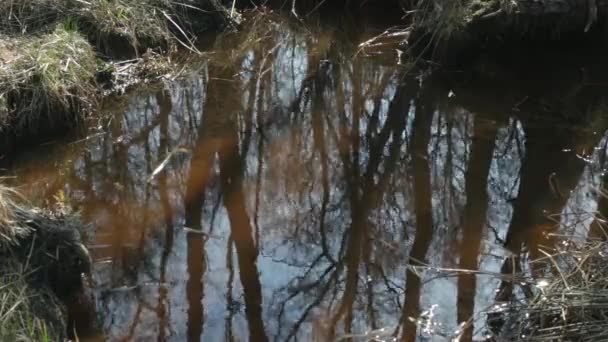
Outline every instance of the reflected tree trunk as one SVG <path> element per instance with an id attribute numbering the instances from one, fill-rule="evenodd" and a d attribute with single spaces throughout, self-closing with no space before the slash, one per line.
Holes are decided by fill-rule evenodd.
<path id="1" fill-rule="evenodd" d="M 599 142 L 599 136 L 591 138 L 581 136 L 572 130 L 560 127 L 546 128 L 531 123 L 523 126 L 526 136 L 526 151 L 521 170 L 520 184 L 517 198 L 514 203 L 513 215 L 505 243 L 507 248 L 518 254 L 522 245 L 526 244 L 533 259 L 540 256 L 538 251 L 540 243 L 549 247 L 553 244 L 548 235 L 557 229 L 560 215 L 569 198 L 571 192 L 577 185 L 586 165 L 585 161 L 578 157 L 578 151 L 571 151 L 572 147 L 586 151 L 592 151 L 593 147 Z"/>
<path id="2" fill-rule="evenodd" d="M 324 254 L 330 261 L 335 262 L 329 250 L 329 245 L 327 239 L 327 232 L 325 223 L 328 205 L 331 194 L 329 179 L 327 145 L 325 137 L 324 111 L 326 106 L 324 97 L 327 81 L 327 74 L 322 70 L 318 70 L 314 80 L 314 96 L 312 100 L 312 107 L 311 111 L 312 119 L 312 126 L 314 146 L 319 156 L 321 172 L 322 193 L 321 210 L 319 214 L 319 232 L 321 240 L 321 246 Z"/>
<path id="3" fill-rule="evenodd" d="M 187 267 L 188 271 L 187 290 L 188 310 L 187 333 L 189 342 L 200 341 L 203 329 L 204 317 L 204 313 L 202 303 L 204 295 L 203 276 L 207 266 L 204 250 L 206 241 L 202 231 L 203 196 L 202 191 L 194 202 L 199 204 L 195 206 L 190 203 L 186 203 L 185 222 L 187 227 L 193 230 L 187 233 Z M 194 160 L 191 164 L 190 175 L 187 184 L 187 193 L 192 193 L 192 187 L 198 186 L 192 174 L 198 172 L 206 172 L 196 168 Z"/>
<path id="4" fill-rule="evenodd" d="M 417 324 L 409 318 L 416 320 L 420 314 L 419 306 L 421 291 L 421 278 L 410 268 L 421 265 L 424 261 L 433 237 L 433 222 L 431 200 L 431 182 L 428 150 L 430 141 L 432 120 L 434 112 L 430 99 L 423 94 L 416 100 L 416 112 L 412 130 L 411 142 L 413 171 L 414 202 L 416 218 L 414 242 L 409 255 L 409 262 L 410 266 L 406 272 L 405 302 L 402 314 L 402 341 L 416 341 Z"/>
<path id="5" fill-rule="evenodd" d="M 368 260 L 371 253 L 371 242 L 369 218 L 370 214 L 380 203 L 389 180 L 396 166 L 403 142 L 402 136 L 404 132 L 409 111 L 409 104 L 412 94 L 412 86 L 415 82 L 408 82 L 400 85 L 397 89 L 389 107 L 386 121 L 377 134 L 365 134 L 368 138 L 374 136 L 367 144 L 361 144 L 360 138 L 352 139 L 351 151 L 352 161 L 343 169 L 350 174 L 346 174 L 351 217 L 351 223 L 345 257 L 346 271 L 346 282 L 343 297 L 337 313 L 332 320 L 330 336 L 334 334 L 336 325 L 342 317 L 346 317 L 345 332 L 349 334 L 353 316 L 353 306 L 355 302 L 358 290 L 360 268 L 364 255 Z M 362 146 L 368 146 L 370 150 L 366 154 L 369 158 L 362 177 L 360 172 L 359 159 L 361 154 L 359 150 Z M 359 117 L 355 114 L 352 135 L 359 135 Z M 384 152 L 390 137 L 393 141 L 389 145 L 389 158 L 385 157 Z M 380 165 L 384 163 L 384 173 L 379 173 Z M 372 307 L 368 312 L 374 312 Z"/>
<path id="6" fill-rule="evenodd" d="M 170 201 L 167 180 L 167 174 L 164 170 L 159 176 L 158 181 L 160 199 L 163 210 L 163 215 L 165 227 L 165 245 L 161 257 L 159 287 L 159 301 L 158 305 L 159 329 L 158 341 L 164 341 L 168 324 L 168 317 L 166 308 L 168 293 L 168 285 L 166 279 L 166 271 L 169 257 L 172 251 L 174 240 L 173 211 Z M 159 156 L 158 160 L 162 160 L 169 151 L 170 145 L 170 138 L 168 130 L 169 126 L 169 118 L 172 108 L 171 98 L 168 94 L 161 92 L 157 94 L 157 101 L 159 105 L 160 127 Z"/>
<path id="7" fill-rule="evenodd" d="M 115 287 L 119 287 L 128 271 L 125 261 L 125 245 L 128 240 L 128 230 L 124 228 L 129 219 L 123 212 L 121 207 L 110 200 L 108 204 L 112 209 L 114 215 L 112 225 L 112 265 L 113 269 L 111 283 Z M 115 179 L 115 183 L 109 182 L 104 183 L 104 193 L 109 194 L 115 193 L 116 183 L 120 187 L 117 191 L 122 191 L 128 178 L 127 174 L 128 162 L 128 147 L 121 143 L 110 144 L 112 151 L 110 152 L 114 159 L 115 165 L 118 165 L 118 169 L 108 168 L 109 175 L 106 179 L 110 180 Z M 113 120 L 111 126 L 112 136 L 117 137 L 121 137 L 123 130 L 123 124 L 121 120 Z M 112 160 L 110 156 L 107 160 L 110 165 Z"/>
<path id="8" fill-rule="evenodd" d="M 210 78 L 206 95 L 206 101 L 203 125 L 207 131 L 199 139 L 203 138 L 203 143 L 197 147 L 202 150 L 211 151 L 213 157 L 217 151 L 219 161 L 219 177 L 223 201 L 229 220 L 231 236 L 236 250 L 239 273 L 245 300 L 245 311 L 249 328 L 249 339 L 253 341 L 267 341 L 262 312 L 262 290 L 257 263 L 258 251 L 253 237 L 254 231 L 247 209 L 245 194 L 243 188 L 243 180 L 245 172 L 245 155 L 241 156 L 239 145 L 238 118 L 241 108 L 239 101 L 222 101 L 228 93 L 238 97 L 241 92 L 241 84 L 235 76 L 236 70 L 219 65 L 210 67 L 209 73 Z M 205 167 L 210 168 L 212 163 L 207 162 Z M 245 132 L 245 136 L 252 133 Z M 248 129 L 253 129 L 249 124 Z M 213 160 L 212 157 L 206 161 Z"/>
<path id="9" fill-rule="evenodd" d="M 351 325 L 350 318 L 357 291 L 358 283 L 362 241 L 367 224 L 367 211 L 368 205 L 361 199 L 359 162 L 360 150 L 360 144 L 359 133 L 361 110 L 359 103 L 361 98 L 360 85 L 357 85 L 358 77 L 354 77 L 353 83 L 353 101 L 352 124 L 348 125 L 348 119 L 345 112 L 345 99 L 343 94 L 338 95 L 338 105 L 341 112 L 341 120 L 344 125 L 341 129 L 341 140 L 348 143 L 342 146 L 341 153 L 344 169 L 351 215 L 350 229 L 348 231 L 348 241 L 345 256 L 346 271 L 345 288 L 338 310 L 331 322 L 329 337 L 333 339 L 338 322 L 346 315 L 347 320 L 344 324 L 344 331 L 348 333 Z M 360 72 L 358 65 L 354 64 L 355 76 Z M 340 86 L 339 93 L 344 90 Z M 347 131 L 351 125 L 353 129 Z"/>
<path id="10" fill-rule="evenodd" d="M 599 196 L 595 217 L 590 226 L 588 236 L 588 240 L 595 241 L 603 241 L 608 240 L 608 197 L 606 193 L 606 189 L 608 188 L 608 171 L 602 177 L 600 187 L 603 191 Z M 602 153 L 606 153 L 606 149 L 602 149 Z"/>
<path id="11" fill-rule="evenodd" d="M 229 237 L 226 249 L 226 263 L 228 271 L 228 279 L 226 285 L 226 311 L 227 313 L 225 321 L 225 340 L 230 342 L 234 341 L 233 330 L 233 319 L 235 312 L 235 303 L 233 297 L 233 285 L 235 272 L 234 268 L 233 255 L 233 239 Z"/>
<path id="12" fill-rule="evenodd" d="M 206 98 L 198 129 L 198 135 L 196 144 L 193 148 L 186 185 L 185 204 L 185 226 L 190 229 L 187 234 L 187 264 L 188 272 L 187 289 L 188 311 L 187 331 L 188 341 L 200 341 L 203 330 L 204 314 L 202 302 L 204 295 L 203 276 L 207 266 L 204 252 L 205 244 L 205 238 L 202 225 L 205 194 L 206 189 L 212 177 L 212 169 L 219 140 L 209 133 L 213 124 L 214 117 L 218 115 L 217 110 L 221 105 L 214 93 L 218 81 L 208 80 L 206 88 Z M 215 73 L 211 69 L 210 74 Z"/>
<path id="13" fill-rule="evenodd" d="M 244 161 L 239 153 L 236 123 L 234 123 L 227 145 L 219 151 L 221 185 L 224 196 L 224 205 L 227 211 L 231 229 L 231 235 L 236 249 L 241 281 L 243 288 L 245 300 L 245 310 L 249 328 L 249 337 L 251 341 L 268 341 L 264 327 L 262 311 L 262 290 L 256 261 L 258 254 L 253 237 L 253 230 L 246 206 L 245 195 L 243 191 Z"/>
<path id="14" fill-rule="evenodd" d="M 520 182 L 518 196 L 513 205 L 513 214 L 505 242 L 505 246 L 514 253 L 514 257 L 504 261 L 501 272 L 506 275 L 517 274 L 521 269 L 522 259 L 520 255 L 524 244 L 529 252 L 529 260 L 535 260 L 542 256 L 540 248 L 550 251 L 556 242 L 552 235 L 559 227 L 562 212 L 572 192 L 578 184 L 586 164 L 578 155 L 579 151 L 592 151 L 599 141 L 601 135 L 591 136 L 581 135 L 574 129 L 565 128 L 561 126 L 543 127 L 533 123 L 524 123 L 524 130 L 526 135 L 525 154 L 520 173 Z M 496 295 L 496 301 L 507 302 L 513 297 L 514 282 L 506 277 L 501 283 Z M 493 330 L 497 331 L 502 328 L 502 319 L 496 315 L 489 318 Z M 527 296 L 531 296 L 531 290 L 526 287 L 522 288 Z M 532 271 L 535 275 L 542 265 L 537 264 Z"/>
<path id="15" fill-rule="evenodd" d="M 485 122 L 478 116 L 474 118 L 471 150 L 465 177 L 466 202 L 463 215 L 462 228 L 462 240 L 460 244 L 460 253 L 459 268 L 473 271 L 478 269 L 478 259 L 489 200 L 487 189 L 489 172 L 492 160 L 497 130 L 496 122 Z M 458 323 L 469 322 L 462 333 L 461 341 L 472 341 L 474 330 L 472 319 L 474 312 L 474 307 L 477 283 L 475 273 L 460 273 L 458 279 L 457 312 Z"/>

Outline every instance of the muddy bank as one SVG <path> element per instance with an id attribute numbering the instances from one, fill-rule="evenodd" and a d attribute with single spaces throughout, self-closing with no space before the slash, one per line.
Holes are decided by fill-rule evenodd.
<path id="1" fill-rule="evenodd" d="M 479 55 L 467 66 L 457 69 L 439 70 L 433 75 L 443 87 L 446 94 L 451 92 L 450 101 L 459 104 L 473 112 L 493 112 L 491 115 L 516 116 L 525 120 L 561 120 L 572 125 L 602 120 L 608 99 L 603 93 L 608 84 L 608 69 L 605 64 L 606 51 L 591 49 L 562 52 L 558 49 L 539 48 L 535 49 L 520 48 L 518 49 L 501 49 L 497 52 Z M 480 96 L 487 100 L 479 101 Z M 597 126 L 598 131 L 604 126 Z"/>
<path id="2" fill-rule="evenodd" d="M 195 0 L 176 3 L 163 0 L 136 1 L 126 0 L 85 2 L 72 0 L 28 0 L 16 2 L 11 1 L 0 4 L 0 14 L 4 19 L 0 25 L 0 145 L 0 153 L 8 153 L 15 145 L 40 143 L 50 136 L 60 136 L 70 131 L 95 109 L 105 89 L 125 86 L 115 82 L 124 79 L 142 80 L 153 75 L 163 74 L 173 66 L 167 57 L 178 49 L 196 53 L 195 42 L 197 35 L 209 32 L 219 32 L 233 24 L 228 10 L 215 0 Z"/>
<path id="3" fill-rule="evenodd" d="M 82 243 L 79 232 L 83 226 L 75 213 L 69 213 L 60 203 L 52 210 L 43 210 L 30 206 L 16 193 L 2 186 L 0 190 L 0 287 L 2 291 L 0 298 L 0 315 L 1 319 L 0 340 L 8 340 L 62 341 L 68 337 L 71 323 L 75 318 L 71 316 L 69 308 L 73 302 L 78 301 L 84 286 L 82 276 L 90 273 L 91 261 L 88 252 Z"/>
<path id="4" fill-rule="evenodd" d="M 371 17 L 380 18 L 379 32 L 398 23 L 397 34 L 388 34 L 389 41 L 373 41 L 382 49 L 395 49 L 398 41 L 407 40 L 400 47 L 407 59 L 416 60 L 420 55 L 445 64 L 476 63 L 476 57 L 488 50 L 495 51 L 506 46 L 560 42 L 562 49 L 567 42 L 603 42 L 606 3 L 595 0 L 551 0 L 535 1 L 477 0 L 459 1 L 437 0 L 415 1 L 402 0 L 388 1 L 245 1 L 193 0 L 177 3 L 164 0 L 133 1 L 127 0 L 82 2 L 75 0 L 27 0 L 18 3 L 8 2 L 0 5 L 0 14 L 8 19 L 0 24 L 0 146 L 0 155 L 9 153 L 16 146 L 33 145 L 74 131 L 86 116 L 96 108 L 105 91 L 114 87 L 121 90 L 136 82 L 152 76 L 173 72 L 182 67 L 165 63 L 172 51 L 196 52 L 196 40 L 204 32 L 218 32 L 234 26 L 239 16 L 238 11 L 247 8 L 262 14 L 269 12 L 269 8 L 286 13 L 297 23 L 310 23 L 312 17 L 331 18 L 334 23 L 344 21 L 361 24 Z M 346 10 L 347 15 L 335 15 Z"/>
<path id="5" fill-rule="evenodd" d="M 523 0 L 510 1 L 504 0 L 469 0 L 465 1 L 429 0 L 410 5 L 407 24 L 411 35 L 407 41 L 410 53 L 447 64 L 460 64 L 485 51 L 498 50 L 507 46 L 517 48 L 521 47 L 536 48 L 540 46 L 573 49 L 589 46 L 605 45 L 606 19 L 608 5 L 605 1 L 593 0 L 541 0 L 537 1 Z"/>

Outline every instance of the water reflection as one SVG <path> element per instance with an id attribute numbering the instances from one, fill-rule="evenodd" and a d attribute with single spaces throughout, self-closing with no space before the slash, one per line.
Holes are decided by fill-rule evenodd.
<path id="1" fill-rule="evenodd" d="M 384 65 L 376 59 L 353 56 L 357 48 L 337 32 L 318 35 L 283 29 L 271 22 L 243 37 L 228 37 L 218 41 L 216 54 L 199 74 L 134 93 L 107 125 L 105 134 L 62 148 L 51 159 L 55 167 L 43 167 L 34 160 L 17 162 L 8 169 L 34 198 L 51 198 L 60 188 L 70 196 L 88 221 L 93 222 L 89 243 L 96 257 L 94 299 L 106 340 L 154 340 L 160 341 L 385 339 L 406 341 L 459 338 L 463 341 L 478 339 L 490 328 L 499 329 L 500 316 L 488 322 L 483 310 L 529 290 L 505 276 L 523 267 L 522 244 L 531 258 L 539 255 L 539 248 L 552 244 L 549 233 L 557 230 L 556 221 L 570 222 L 565 213 L 592 212 L 596 206 L 594 187 L 604 182 L 605 123 L 598 119 L 590 126 L 541 120 L 537 115 L 555 104 L 534 94 L 522 103 L 521 89 L 490 97 L 491 87 L 456 88 L 451 82 Z M 589 101 L 588 92 L 576 90 L 565 111 L 585 99 L 587 121 L 601 117 L 600 100 Z M 575 228 L 600 226 L 602 220 L 591 215 Z M 604 198 L 598 204 L 601 215 L 608 215 Z M 265 38 L 251 45 L 251 35 Z M 532 278 L 543 270 L 531 270 Z"/>
<path id="2" fill-rule="evenodd" d="M 462 238 L 460 242 L 459 269 L 474 271 L 478 270 L 478 256 L 480 252 L 490 197 L 487 191 L 489 174 L 494 154 L 495 143 L 498 132 L 497 122 L 489 122 L 480 117 L 473 117 L 473 125 L 470 147 L 469 164 L 465 173 L 465 190 L 466 202 L 463 209 L 461 222 L 462 228 Z M 475 325 L 471 320 L 475 315 L 475 297 L 477 285 L 476 274 L 463 272 L 459 275 L 457 284 L 458 288 L 457 299 L 457 322 L 464 322 L 461 340 L 468 341 L 472 340 Z"/>

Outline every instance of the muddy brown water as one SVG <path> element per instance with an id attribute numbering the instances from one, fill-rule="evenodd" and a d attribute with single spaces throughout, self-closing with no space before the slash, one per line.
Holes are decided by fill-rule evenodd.
<path id="1" fill-rule="evenodd" d="M 486 313 L 504 300 L 496 292 L 505 260 L 525 244 L 532 258 L 552 242 L 547 232 L 565 232 L 587 237 L 596 209 L 608 207 L 595 191 L 605 183 L 606 121 L 603 107 L 605 88 L 593 61 L 565 68 L 552 64 L 532 75 L 481 63 L 465 77 L 459 72 L 438 78 L 397 65 L 394 51 L 380 55 L 360 53 L 357 44 L 375 32 L 352 34 L 336 28 L 318 33 L 270 22 L 216 42 L 210 61 L 179 80 L 167 80 L 106 101 L 114 116 L 91 125 L 87 139 L 57 142 L 5 159 L 4 173 L 35 203 L 53 202 L 64 195 L 91 225 L 85 235 L 95 261 L 90 303 L 79 313 L 81 341 L 235 341 L 296 340 L 419 341 L 479 340 L 490 333 Z M 87 310 L 99 320 L 97 329 L 85 329 Z"/>

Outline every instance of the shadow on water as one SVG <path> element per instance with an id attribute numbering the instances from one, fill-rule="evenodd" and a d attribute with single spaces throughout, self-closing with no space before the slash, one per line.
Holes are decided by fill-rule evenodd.
<path id="1" fill-rule="evenodd" d="M 93 226 L 87 235 L 95 260 L 93 297 L 101 336 L 111 341 L 326 340 L 448 340 L 459 335 L 462 341 L 480 340 L 501 322 L 483 313 L 489 308 L 531 289 L 506 277 L 553 243 L 549 233 L 597 232 L 608 207 L 605 197 L 598 201 L 595 188 L 605 185 L 606 130 L 604 85 L 593 65 L 563 65 L 564 74 L 550 77 L 550 65 L 519 74 L 507 67 L 480 63 L 465 72 L 433 76 L 391 65 L 382 57 L 355 55 L 366 33 L 326 29 L 319 33 L 282 25 L 267 19 L 238 36 L 220 38 L 206 67 L 182 79 L 133 92 L 100 133 L 82 141 L 58 146 L 51 152 L 5 162 L 7 171 L 31 198 L 50 198 L 62 189 Z"/>

